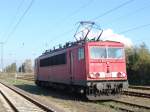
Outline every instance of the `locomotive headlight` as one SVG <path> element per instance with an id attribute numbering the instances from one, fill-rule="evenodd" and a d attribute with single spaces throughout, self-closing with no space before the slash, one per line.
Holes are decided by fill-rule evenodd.
<path id="1" fill-rule="evenodd" d="M 125 77 L 126 77 L 126 73 L 122 73 L 122 76 Z"/>
<path id="2" fill-rule="evenodd" d="M 90 73 L 89 76 L 91 78 L 96 78 L 95 74 L 94 73 Z"/>
<path id="3" fill-rule="evenodd" d="M 121 72 L 118 72 L 117 75 L 117 77 L 121 77 Z"/>
<path id="4" fill-rule="evenodd" d="M 89 76 L 91 78 L 100 78 L 100 73 L 96 72 L 98 73 L 90 73 Z"/>
<path id="5" fill-rule="evenodd" d="M 120 72 L 118 72 L 117 75 L 117 77 L 125 77 L 126 75 L 126 73 Z"/>
<path id="6" fill-rule="evenodd" d="M 99 78 L 100 76 L 101 75 L 97 72 L 95 75 L 96 78 Z"/>

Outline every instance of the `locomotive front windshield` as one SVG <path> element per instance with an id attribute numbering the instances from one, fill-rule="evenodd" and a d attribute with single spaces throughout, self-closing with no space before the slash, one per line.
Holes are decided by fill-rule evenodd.
<path id="1" fill-rule="evenodd" d="M 108 58 L 123 58 L 123 54 L 124 54 L 123 52 L 123 48 L 108 48 L 107 52 L 108 50 Z"/>
<path id="2" fill-rule="evenodd" d="M 100 59 L 107 58 L 110 59 L 108 58 L 122 59 L 124 56 L 124 52 L 123 48 L 111 47 L 105 47 L 94 46 L 90 47 L 90 55 L 91 59 Z"/>
<path id="3" fill-rule="evenodd" d="M 107 57 L 106 48 L 93 46 L 93 47 L 90 48 L 90 54 L 92 59 L 96 59 L 105 58 Z"/>

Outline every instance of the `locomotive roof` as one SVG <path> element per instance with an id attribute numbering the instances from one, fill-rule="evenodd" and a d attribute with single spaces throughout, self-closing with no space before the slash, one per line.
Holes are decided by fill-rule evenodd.
<path id="1" fill-rule="evenodd" d="M 124 46 L 124 44 L 120 42 L 115 41 L 111 41 L 107 40 L 106 41 L 102 41 L 94 42 L 90 42 L 87 44 L 92 45 L 97 45 L 110 46 Z"/>
<path id="2" fill-rule="evenodd" d="M 52 54 L 59 51 L 59 52 L 63 52 L 64 51 L 68 48 L 69 48 L 81 45 L 85 45 L 86 43 L 90 45 L 101 45 L 108 46 L 106 45 L 120 46 L 124 46 L 124 44 L 120 42 L 115 41 L 111 41 L 108 40 L 104 41 L 88 41 L 84 42 L 86 41 L 72 42 L 67 42 L 63 47 L 60 45 L 59 44 L 59 48 L 56 49 L 55 46 L 53 50 L 51 49 L 45 51 L 40 57 L 48 54 Z"/>

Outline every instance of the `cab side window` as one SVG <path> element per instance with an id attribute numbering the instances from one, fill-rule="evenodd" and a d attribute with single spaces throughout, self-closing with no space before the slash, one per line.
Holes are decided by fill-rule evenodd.
<path id="1" fill-rule="evenodd" d="M 84 59 L 84 48 L 79 48 L 78 51 L 78 60 L 80 60 Z"/>

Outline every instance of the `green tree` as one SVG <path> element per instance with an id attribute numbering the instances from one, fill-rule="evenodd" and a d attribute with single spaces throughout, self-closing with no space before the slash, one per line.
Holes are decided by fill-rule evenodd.
<path id="1" fill-rule="evenodd" d="M 150 85 L 150 73 L 149 75 L 150 71 L 150 53 L 147 47 L 143 42 L 139 47 L 129 48 L 131 49 L 126 49 L 126 53 L 127 65 L 127 71 L 128 75 L 129 83 L 133 84 L 146 85 Z"/>

